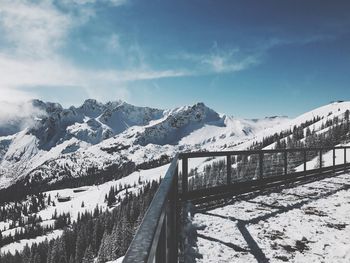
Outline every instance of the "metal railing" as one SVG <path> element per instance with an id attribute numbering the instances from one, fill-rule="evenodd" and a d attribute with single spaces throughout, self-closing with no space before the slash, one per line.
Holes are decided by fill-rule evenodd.
<path id="1" fill-rule="evenodd" d="M 323 174 L 333 173 L 346 170 L 349 165 L 346 155 L 350 155 L 350 147 L 342 147 L 309 148 L 293 149 L 237 151 L 183 153 L 175 156 L 152 201 L 134 238 L 124 258 L 123 263 L 138 263 L 142 262 L 169 263 L 179 262 L 180 235 L 182 223 L 181 214 L 184 202 L 189 200 L 195 203 L 202 203 L 239 194 L 268 188 L 294 181 L 317 177 Z M 221 185 L 199 189 L 189 189 L 189 160 L 195 158 L 210 158 L 225 158 L 226 179 Z M 245 160 L 248 165 L 256 168 L 252 174 L 247 176 L 248 170 L 238 168 Z M 333 162 L 329 165 L 324 165 L 324 153 L 332 155 Z M 315 160 L 315 157 L 317 161 L 314 166 L 308 167 L 311 160 Z M 179 166 L 180 160 L 182 170 L 179 174 Z"/>
<path id="2" fill-rule="evenodd" d="M 178 228 L 177 230 L 178 222 L 177 218 L 178 214 L 177 210 L 178 206 L 178 163 L 179 159 L 177 154 L 173 160 L 154 197 L 134 238 L 124 258 L 123 262 L 148 262 L 146 263 L 155 262 L 177 262 L 178 256 Z"/>

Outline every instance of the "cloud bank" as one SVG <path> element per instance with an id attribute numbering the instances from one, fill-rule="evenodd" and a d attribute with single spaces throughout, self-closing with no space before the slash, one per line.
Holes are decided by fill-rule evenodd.
<path id="1" fill-rule="evenodd" d="M 123 37 L 116 32 L 108 32 L 104 38 L 97 37 L 99 42 L 99 47 L 105 51 L 106 60 L 112 55 L 122 62 L 120 67 L 109 66 L 101 68 L 88 67 L 68 55 L 63 50 L 69 46 L 72 35 L 98 16 L 99 5 L 105 5 L 110 8 L 119 8 L 128 4 L 128 0 L 0 0 L 0 32 L 2 36 L 0 40 L 0 101 L 24 101 L 38 96 L 38 88 L 55 89 L 60 87 L 83 90 L 92 96 L 100 96 L 98 89 L 114 89 L 116 94 L 124 97 L 120 99 L 128 99 L 128 83 L 138 81 L 147 81 L 168 78 L 179 78 L 189 76 L 198 76 L 214 74 L 229 74 L 249 69 L 262 63 L 264 57 L 269 50 L 276 47 L 293 44 L 302 45 L 332 39 L 332 37 L 325 35 L 307 36 L 306 38 L 292 39 L 275 38 L 266 40 L 260 43 L 256 40 L 256 46 L 250 49 L 243 50 L 237 47 L 230 47 L 220 48 L 216 41 L 207 53 L 196 53 L 180 52 L 174 55 L 163 58 L 165 63 L 158 63 L 162 68 L 157 68 L 148 61 L 149 57 L 136 40 L 133 44 L 123 42 Z M 90 46 L 84 43 L 80 43 L 80 48 L 92 53 L 96 51 L 96 46 Z M 184 62 L 179 64 L 172 64 L 173 60 Z"/>
<path id="2" fill-rule="evenodd" d="M 44 116 L 46 113 L 38 108 L 34 107 L 30 101 L 24 102 L 18 103 L 20 102 L 10 102 L 0 101 L 0 109 L 1 107 L 0 116 L 0 136 L 5 136 L 14 134 L 22 130 L 27 127 L 31 127 L 35 122 L 35 118 Z"/>
<path id="3" fill-rule="evenodd" d="M 71 31 L 76 29 L 85 24 L 95 15 L 96 0 L 84 0 L 62 1 L 63 9 L 55 5 L 53 0 L 32 1 L 26 0 L 2 0 L 0 7 L 0 29 L 3 33 L 3 41 L 0 45 L 0 68 L 1 74 L 0 83 L 1 101 L 21 101 L 36 97 L 32 90 L 38 87 L 56 88 L 60 86 L 85 88 L 89 94 L 92 89 L 111 87 L 125 86 L 125 82 L 184 76 L 189 73 L 180 70 L 156 70 L 143 61 L 131 68 L 123 69 L 92 69 L 77 65 L 71 60 L 60 53 L 61 49 L 65 46 Z M 113 33 L 106 43 L 108 49 L 114 51 L 122 49 L 117 35 Z M 105 0 L 98 2 L 114 6 L 126 5 L 126 0 Z"/>

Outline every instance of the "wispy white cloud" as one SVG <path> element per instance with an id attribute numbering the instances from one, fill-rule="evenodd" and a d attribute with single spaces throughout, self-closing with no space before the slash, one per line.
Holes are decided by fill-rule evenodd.
<path id="1" fill-rule="evenodd" d="M 211 50 L 207 53 L 203 54 L 182 52 L 175 55 L 172 55 L 168 58 L 179 60 L 184 60 L 190 62 L 193 69 L 191 74 L 195 75 L 200 75 L 214 73 L 230 73 L 245 70 L 258 64 L 261 62 L 261 57 L 259 52 L 250 52 L 252 53 L 242 52 L 239 48 L 221 49 L 219 48 L 216 42 Z"/>
<path id="2" fill-rule="evenodd" d="M 36 96 L 36 94 L 32 92 L 30 92 L 23 90 L 15 88 L 6 87 L 2 87 L 1 89 L 0 87 L 0 94 L 1 94 L 0 98 L 0 102 L 22 102 L 30 100 L 35 98 Z"/>
<path id="3" fill-rule="evenodd" d="M 206 53 L 192 53 L 182 52 L 169 56 L 170 59 L 177 60 L 183 60 L 192 63 L 191 66 L 193 70 L 191 71 L 193 75 L 198 75 L 214 73 L 231 73 L 245 70 L 263 63 L 264 58 L 272 49 L 287 45 L 304 45 L 337 39 L 335 35 L 322 34 L 314 35 L 302 37 L 303 36 L 285 38 L 281 37 L 277 37 L 261 40 L 256 40 L 252 46 L 243 50 L 237 47 L 229 48 L 220 48 L 219 44 L 215 41 L 211 49 Z"/>
<path id="4" fill-rule="evenodd" d="M 266 40 L 260 41 L 256 41 L 257 43 L 256 49 L 260 50 L 262 52 L 266 52 L 274 48 L 284 46 L 291 45 L 296 46 L 305 45 L 322 42 L 335 40 L 337 38 L 337 34 L 329 35 L 331 34 L 316 34 L 314 35 L 301 36 L 287 37 L 273 37 Z"/>
<path id="5" fill-rule="evenodd" d="M 240 71 L 245 70 L 260 63 L 260 60 L 258 55 L 249 55 L 239 58 L 235 58 L 235 56 L 229 52 L 230 53 L 224 54 L 209 55 L 204 57 L 203 58 L 201 62 L 204 64 L 209 66 L 210 70 L 215 72 L 216 73 L 223 73 L 236 72 Z"/>
<path id="6" fill-rule="evenodd" d="M 96 15 L 91 6 L 102 1 L 88 0 L 61 1 L 61 4 L 65 6 L 68 11 L 64 12 L 54 4 L 53 0 L 32 1 L 26 0 L 2 0 L 0 7 L 0 28 L 4 33 L 3 38 L 6 43 L 0 47 L 0 70 L 1 74 L 0 85 L 1 100 L 11 101 L 16 100 L 24 100 L 36 96 L 32 92 L 37 87 L 77 87 L 85 89 L 90 93 L 93 89 L 112 87 L 116 90 L 120 90 L 120 95 L 126 95 L 124 82 L 184 76 L 189 73 L 179 70 L 155 70 L 146 63 L 143 53 L 139 45 L 132 45 L 126 48 L 128 55 L 128 64 L 133 65 L 122 70 L 113 68 L 107 69 L 89 69 L 75 64 L 68 58 L 60 53 L 60 49 L 67 43 L 70 32 L 75 28 L 87 23 L 90 18 Z M 117 34 L 112 34 L 106 43 L 108 48 L 119 52 L 123 50 Z M 101 2 L 115 6 L 125 4 L 126 0 L 105 0 Z M 72 11 L 73 5 L 79 5 L 78 9 Z M 27 88 L 31 89 L 30 93 Z"/>
<path id="7" fill-rule="evenodd" d="M 127 0 L 64 0 L 62 1 L 66 4 L 70 4 L 72 3 L 80 5 L 94 4 L 99 3 L 104 3 L 109 4 L 113 6 L 118 6 L 123 5 L 127 3 Z"/>
<path id="8" fill-rule="evenodd" d="M 4 77 L 0 78 L 0 84 L 1 90 L 6 89 L 8 90 L 12 88 L 21 87 L 23 91 L 26 87 L 45 86 L 50 87 L 69 86 L 86 87 L 95 86 L 103 88 L 115 86 L 123 82 L 132 81 L 145 80 L 184 76 L 189 73 L 182 71 L 165 70 L 163 71 L 141 68 L 126 70 L 91 70 L 79 68 L 73 65 L 67 61 L 61 58 L 36 60 L 32 59 L 18 59 L 0 54 L 0 67 Z"/>
<path id="9" fill-rule="evenodd" d="M 23 128 L 30 127 L 35 121 L 35 117 L 41 117 L 47 114 L 40 109 L 36 107 L 29 101 L 22 102 L 14 101 L 10 102 L 6 101 L 0 101 L 0 109 L 1 107 L 0 116 L 0 136 L 3 135 L 13 134 L 13 133 L 23 129 Z M 17 94 L 11 94 L 14 95 L 19 95 Z"/>
<path id="10" fill-rule="evenodd" d="M 4 32 L 3 38 L 10 44 L 8 48 L 13 54 L 37 57 L 51 56 L 55 54 L 53 53 L 64 44 L 67 34 L 74 23 L 73 19 L 70 15 L 60 12 L 48 1 L 44 1 L 35 4 L 29 1 L 23 0 L 5 0 L 1 2 L 0 9 L 0 25 Z"/>

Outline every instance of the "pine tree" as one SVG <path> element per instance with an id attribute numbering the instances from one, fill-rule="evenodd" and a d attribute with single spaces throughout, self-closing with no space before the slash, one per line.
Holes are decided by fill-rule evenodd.
<path id="1" fill-rule="evenodd" d="M 30 262 L 35 263 L 41 263 L 41 259 L 39 254 L 37 252 L 35 253 L 34 254 L 32 258 L 34 259 Z"/>
<path id="2" fill-rule="evenodd" d="M 83 263 L 94 263 L 94 256 L 91 246 L 87 246 L 89 247 L 85 250 L 84 256 L 82 262 Z"/>
<path id="3" fill-rule="evenodd" d="M 57 219 L 57 209 L 55 209 L 54 214 L 53 213 L 52 219 Z"/>
<path id="4" fill-rule="evenodd" d="M 110 236 L 107 232 L 105 232 L 101 241 L 101 243 L 98 254 L 98 262 L 105 262 L 111 260 L 112 246 L 112 244 Z"/>
<path id="5" fill-rule="evenodd" d="M 27 262 L 29 263 L 31 258 L 31 254 L 30 249 L 27 243 L 23 250 L 22 255 L 23 262 Z"/>
<path id="6" fill-rule="evenodd" d="M 104 229 L 104 225 L 100 219 L 96 219 L 95 222 L 93 229 L 91 245 L 92 245 L 92 249 L 95 255 L 97 254 L 100 246 L 102 237 L 103 237 Z"/>
<path id="7" fill-rule="evenodd" d="M 311 135 L 311 131 L 309 127 L 306 129 L 306 137 L 312 136 Z"/>
<path id="8" fill-rule="evenodd" d="M 48 262 L 53 263 L 66 263 L 68 262 L 67 257 L 67 253 L 65 243 L 63 238 L 57 238 L 57 239 L 53 241 L 50 255 L 48 255 Z"/>
<path id="9" fill-rule="evenodd" d="M 121 249 L 122 253 L 126 253 L 127 250 L 129 245 L 132 240 L 134 232 L 134 227 L 130 223 L 126 217 L 127 216 L 123 215 L 122 223 L 122 227 L 121 232 L 122 240 Z"/>
<path id="10" fill-rule="evenodd" d="M 76 262 L 81 262 L 85 252 L 85 250 L 87 246 L 87 240 L 84 227 L 80 227 L 78 231 L 77 237 L 76 244 L 75 256 Z"/>
<path id="11" fill-rule="evenodd" d="M 115 193 L 114 187 L 112 186 L 109 191 L 108 197 L 107 200 L 107 205 L 110 206 L 114 203 L 116 202 Z"/>

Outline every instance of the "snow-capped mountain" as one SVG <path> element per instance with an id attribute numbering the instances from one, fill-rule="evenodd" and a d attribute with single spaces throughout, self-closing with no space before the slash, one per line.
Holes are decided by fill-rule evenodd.
<path id="1" fill-rule="evenodd" d="M 0 200 L 10 201 L 2 207 L 17 207 L 16 192 L 31 190 L 35 193 L 42 193 L 45 205 L 34 214 L 43 220 L 40 225 L 54 227 L 52 232 L 46 231 L 29 239 L 18 235 L 14 242 L 7 239 L 0 252 L 4 253 L 9 252 L 14 254 L 16 249 L 22 251 L 26 244 L 39 243 L 47 238 L 51 240 L 62 235 L 63 229 L 55 226 L 56 219 L 53 215 L 68 213 L 70 220 L 76 221 L 83 212 L 93 213 L 96 207 L 108 210 L 114 207 L 108 205 L 108 196 L 113 186 L 117 189 L 115 197 L 122 199 L 129 193 L 137 193 L 150 181 L 163 177 L 170 164 L 164 164 L 178 151 L 232 150 L 245 149 L 252 147 L 269 149 L 277 146 L 275 141 L 305 142 L 319 135 L 333 145 L 349 145 L 350 131 L 349 113 L 350 102 L 334 103 L 313 110 L 293 119 L 282 117 L 268 117 L 263 119 L 245 120 L 217 113 L 202 103 L 169 110 L 161 110 L 135 106 L 119 101 L 104 104 L 93 100 L 87 100 L 82 106 L 65 109 L 58 104 L 36 101 L 31 101 L 32 109 L 21 117 L 26 126 L 18 125 L 10 132 L 8 125 L 16 122 L 9 121 L 0 122 L 0 130 L 3 134 L 0 138 Z M 25 227 L 5 217 L 0 223 L 0 230 L 6 239 Z M 202 170 L 216 159 L 198 158 L 189 163 L 190 169 Z M 33 206 L 33 195 L 23 196 L 21 208 Z M 323 153 L 324 166 L 331 165 L 333 161 L 333 152 Z M 307 162 L 307 167 L 314 167 L 318 161 L 316 156 Z M 343 152 L 338 152 L 336 158 L 342 162 L 344 158 Z M 316 141 L 316 145 L 322 146 L 322 140 Z M 302 164 L 295 170 L 304 169 Z M 9 193 L 13 199 L 6 200 Z M 303 146 L 310 147 L 306 142 Z M 343 136 L 338 136 L 339 130 Z"/>
<path id="2" fill-rule="evenodd" d="M 125 175 L 133 171 L 137 165 L 159 159 L 165 155 L 172 157 L 177 151 L 225 149 L 251 139 L 263 130 L 284 123 L 289 120 L 285 117 L 266 118 L 261 120 L 243 120 L 220 114 L 201 103 L 169 110 L 164 110 L 134 106 L 122 101 L 109 102 L 105 104 L 90 99 L 85 101 L 83 105 L 66 109 L 57 103 L 43 102 L 39 100 L 31 100 L 32 111 L 27 126 L 21 128 L 9 129 L 8 122 L 0 123 L 0 156 L 0 188 L 5 188 L 20 180 L 28 184 L 35 182 L 53 183 L 65 179 L 83 177 L 93 171 L 97 174 L 112 167 L 114 172 L 120 172 Z"/>

